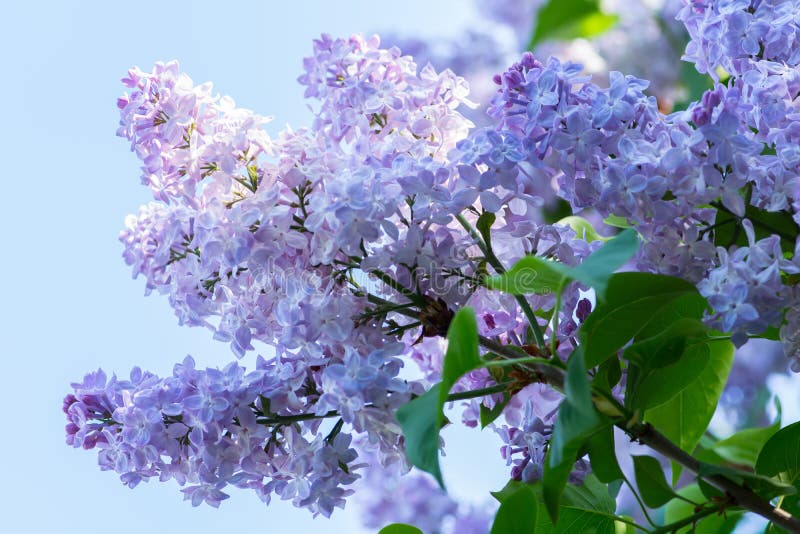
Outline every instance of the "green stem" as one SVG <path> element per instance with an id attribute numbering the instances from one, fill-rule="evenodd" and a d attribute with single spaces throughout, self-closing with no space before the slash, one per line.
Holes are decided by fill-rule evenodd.
<path id="1" fill-rule="evenodd" d="M 481 397 L 506 391 L 513 382 L 504 382 L 495 385 L 473 390 L 448 394 L 447 401 L 463 400 Z"/>
<path id="2" fill-rule="evenodd" d="M 721 509 L 715 506 L 704 508 L 697 512 L 680 520 L 674 522 L 657 528 L 651 531 L 651 534 L 660 534 L 677 532 L 677 530 L 685 526 L 691 525 L 704 518 L 720 511 Z"/>
<path id="3" fill-rule="evenodd" d="M 515 364 L 522 365 L 529 371 L 535 375 L 537 381 L 546 383 L 563 390 L 564 378 L 564 363 L 557 359 L 549 359 L 539 358 L 526 364 L 522 360 L 526 359 L 530 356 L 520 348 L 501 344 L 493 340 L 479 335 L 479 344 L 494 353 L 507 358 Z"/>
<path id="4" fill-rule="evenodd" d="M 593 398 L 598 410 L 612 418 L 613 424 L 643 444 L 667 458 L 678 463 L 696 474 L 700 471 L 701 462 L 681 449 L 649 424 L 641 422 L 608 392 L 598 388 L 592 388 Z M 782 509 L 777 508 L 745 486 L 722 475 L 701 476 L 701 478 L 730 496 L 732 505 L 739 506 L 763 517 L 788 531 L 800 534 L 800 521 Z M 479 344 L 488 350 L 509 360 L 510 364 L 520 365 L 530 374 L 531 382 L 545 383 L 563 392 L 565 379 L 565 364 L 556 358 L 546 359 L 531 357 L 519 347 L 504 345 L 486 337 L 479 335 Z M 505 391 L 510 384 L 499 384 L 480 390 L 457 393 L 448 397 L 449 400 L 465 399 Z M 339 414 L 328 413 L 321 416 L 311 414 L 283 417 L 277 422 L 282 422 L 299 417 L 306 419 L 318 417 L 332 417 Z M 379 304 L 394 304 L 379 297 L 367 295 L 371 302 Z M 399 310 L 395 313 L 414 316 L 409 310 Z M 670 528 L 676 528 L 674 523 Z"/>
<path id="5" fill-rule="evenodd" d="M 688 504 L 689 504 L 696 508 L 701 506 L 700 505 L 700 504 L 689 499 L 677 493 L 676 492 L 675 497 L 678 499 L 683 501 Z"/>
<path id="6" fill-rule="evenodd" d="M 257 423 L 268 426 L 273 425 L 285 425 L 300 421 L 340 417 L 342 413 L 332 410 L 323 414 L 307 413 L 292 415 L 273 415 L 269 417 L 263 417 L 257 418 Z M 448 402 L 482 397 L 506 391 L 514 382 L 509 381 L 478 389 L 459 392 L 448 395 L 447 400 Z M 367 409 L 374 405 L 366 405 Z"/>
<path id="7" fill-rule="evenodd" d="M 506 270 L 489 245 L 485 242 L 477 231 L 462 214 L 457 214 L 456 218 L 473 239 L 481 250 L 485 258 L 498 274 L 504 274 Z M 544 349 L 546 345 L 543 333 L 538 323 L 537 318 L 526 298 L 520 295 L 515 295 L 515 298 L 522 309 L 529 323 L 535 339 L 536 344 L 539 348 Z"/>
<path id="8" fill-rule="evenodd" d="M 645 532 L 650 532 L 650 529 L 622 516 L 615 515 L 614 520 L 631 526 L 640 531 Z"/>
<path id="9" fill-rule="evenodd" d="M 488 368 L 499 367 L 506 367 L 506 366 L 523 364 L 534 363 L 546 364 L 550 362 L 549 360 L 543 358 L 537 357 L 523 357 L 519 358 L 502 360 L 497 360 L 489 361 L 484 364 L 484 367 Z"/>
<path id="10" fill-rule="evenodd" d="M 800 521 L 784 510 L 775 507 L 767 500 L 761 497 L 748 488 L 722 475 L 708 475 L 700 477 L 729 496 L 732 504 L 744 508 L 761 516 L 790 532 L 800 533 Z M 631 425 L 616 420 L 615 424 L 627 432 L 641 443 L 668 458 L 682 465 L 695 474 L 699 473 L 701 465 L 698 460 L 681 449 L 665 436 L 646 423 L 638 423 Z"/>
<path id="11" fill-rule="evenodd" d="M 267 417 L 257 418 L 257 423 L 268 426 L 277 424 L 282 425 L 290 424 L 296 422 L 308 420 L 338 417 L 341 415 L 338 411 L 333 410 L 323 414 L 307 413 L 292 415 L 274 415 Z"/>
<path id="12" fill-rule="evenodd" d="M 653 521 L 647 511 L 646 507 L 640 497 L 638 493 L 627 477 L 623 473 L 623 482 L 627 485 L 641 509 L 645 518 L 651 526 L 656 527 L 657 525 Z"/>
<path id="13" fill-rule="evenodd" d="M 695 474 L 699 473 L 701 465 L 699 461 L 676 445 L 665 436 L 646 423 L 636 422 L 636 418 L 609 393 L 598 389 L 593 389 L 593 395 L 599 410 L 604 413 L 608 413 L 609 405 L 614 413 L 612 417 L 613 424 L 643 444 L 667 458 L 680 464 Z M 730 496 L 733 504 L 754 512 L 788 531 L 800 534 L 800 521 L 784 510 L 776 508 L 767 500 L 761 497 L 745 486 L 722 475 L 712 475 L 700 477 Z M 564 388 L 565 374 L 564 369 L 554 365 L 557 360 L 553 359 L 546 364 L 539 362 L 522 364 L 538 382 L 546 383 L 563 392 Z M 491 351 L 513 359 L 520 358 L 520 354 L 515 350 L 486 338 L 479 337 L 480 344 Z"/>
<path id="14" fill-rule="evenodd" d="M 368 273 L 375 276 L 388 286 L 397 291 L 419 306 L 424 307 L 425 303 L 424 299 L 419 295 L 406 288 L 400 284 L 389 275 L 379 270 L 373 270 Z"/>
<path id="15" fill-rule="evenodd" d="M 555 358 L 557 347 L 557 334 L 559 323 L 559 314 L 561 303 L 561 299 L 563 284 L 563 282 L 556 292 L 555 302 L 553 310 L 553 315 L 551 331 L 551 353 Z"/>
<path id="16" fill-rule="evenodd" d="M 529 323 L 534 336 L 534 339 L 538 347 L 543 348 L 546 346 L 542 330 L 537 321 L 537 318 L 529 303 L 525 297 L 521 295 L 515 295 L 515 299 L 520 306 Z"/>

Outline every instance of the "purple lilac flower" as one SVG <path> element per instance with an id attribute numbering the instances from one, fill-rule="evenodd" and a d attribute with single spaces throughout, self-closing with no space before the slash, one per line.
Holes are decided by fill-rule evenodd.
<path id="1" fill-rule="evenodd" d="M 373 458 L 372 466 L 362 470 L 362 477 L 358 482 L 358 495 L 356 499 L 364 526 L 371 529 L 379 529 L 389 524 L 398 522 L 414 525 L 425 533 L 440 534 L 485 534 L 489 532 L 492 519 L 497 507 L 495 503 L 485 503 L 480 506 L 459 503 L 441 489 L 430 475 L 414 470 L 404 474 L 399 465 L 381 466 L 377 458 Z"/>
<path id="2" fill-rule="evenodd" d="M 196 370 L 192 359 L 187 357 L 182 364 L 176 365 L 172 376 L 162 378 L 134 369 L 129 380 L 108 379 L 102 371 L 88 374 L 83 382 L 73 384 L 74 392 L 65 399 L 64 407 L 69 423 L 67 427 L 68 442 L 75 447 L 97 448 L 101 469 L 116 471 L 126 485 L 133 487 L 142 481 L 155 477 L 162 481 L 176 479 L 186 499 L 196 506 L 204 502 L 215 507 L 229 495 L 223 490 L 228 486 L 252 489 L 267 503 L 273 493 L 329 517 L 335 507 L 343 507 L 345 497 L 353 492 L 349 487 L 358 477 L 357 452 L 349 446 L 353 436 L 343 431 L 327 437 L 319 421 L 293 421 L 287 409 L 275 412 L 284 388 L 268 362 L 261 360 L 257 369 L 248 373 L 234 362 L 222 369 Z"/>
<path id="3" fill-rule="evenodd" d="M 698 70 L 716 76 L 715 68 L 720 67 L 732 75 L 741 75 L 761 61 L 795 64 L 800 57 L 796 36 L 799 29 L 797 17 L 800 4 L 793 0 L 745 0 L 733 2 L 718 3 L 699 0 L 686 0 L 678 16 L 690 33 L 692 40 L 687 47 L 685 58 L 695 63 Z"/>
<path id="4" fill-rule="evenodd" d="M 747 189 L 750 205 L 769 211 L 785 210 L 796 187 L 796 173 L 786 165 L 800 162 L 790 152 L 788 137 L 795 131 L 778 114 L 756 115 L 758 104 L 754 97 L 767 82 L 762 77 L 736 78 L 732 84 L 719 85 L 685 113 L 663 116 L 654 100 L 641 92 L 648 86 L 644 81 L 612 72 L 610 88 L 601 88 L 580 77 L 578 67 L 551 59 L 544 65 L 529 54 L 496 79 L 500 87 L 490 109 L 498 131 L 516 136 L 527 150 L 524 160 L 507 162 L 501 176 L 516 175 L 516 183 L 488 183 L 488 189 L 502 187 L 514 189 L 537 188 L 536 174 L 557 178 L 561 195 L 577 211 L 588 208 L 627 219 L 646 240 L 637 258 L 637 268 L 683 277 L 698 284 L 714 309 L 708 321 L 733 334 L 737 345 L 745 342 L 749 334 L 760 334 L 771 326 L 779 326 L 788 288 L 781 279 L 781 239 L 776 235 L 756 242 L 751 224 L 744 219 L 751 247 L 715 249 L 713 226 L 719 209 L 743 219 L 747 208 L 743 190 Z M 790 91 L 766 92 L 773 101 L 790 102 Z M 492 164 L 485 156 L 468 154 L 470 161 Z M 775 139 L 775 155 L 764 150 L 764 142 Z M 778 87 L 788 87 L 781 73 L 775 77 Z M 769 134 L 754 128 L 760 123 L 769 127 Z M 768 120 L 781 121 L 770 127 Z M 728 258 L 737 263 L 729 268 Z"/>

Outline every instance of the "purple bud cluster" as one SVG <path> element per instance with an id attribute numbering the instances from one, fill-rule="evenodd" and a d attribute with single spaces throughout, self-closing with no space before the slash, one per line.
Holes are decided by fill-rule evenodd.
<path id="1" fill-rule="evenodd" d="M 511 467 L 511 479 L 534 483 L 542 479 L 545 456 L 552 434 L 558 411 L 558 406 L 563 399 L 562 395 L 540 384 L 534 384 L 527 387 L 513 397 L 503 412 L 505 423 L 494 425 L 494 429 L 504 444 L 501 450 L 501 455 Z M 591 468 L 587 460 L 579 458 L 569 476 L 569 482 L 573 484 L 581 484 Z"/>
<path id="2" fill-rule="evenodd" d="M 121 117 L 118 135 L 127 138 L 142 163 L 142 182 L 152 188 L 155 199 L 168 203 L 177 201 L 196 207 L 218 196 L 223 196 L 239 190 L 236 179 L 246 177 L 258 160 L 270 152 L 270 141 L 262 127 L 269 119 L 236 107 L 232 99 L 212 96 L 210 83 L 194 86 L 192 80 L 179 70 L 178 63 L 174 61 L 166 64 L 158 63 L 150 74 L 134 68 L 122 82 L 133 91 L 118 99 Z"/>
<path id="3" fill-rule="evenodd" d="M 725 332 L 733 332 L 733 341 L 738 347 L 746 342 L 748 330 L 759 334 L 770 326 L 782 323 L 783 307 L 788 300 L 792 289 L 783 285 L 781 279 L 781 266 L 797 270 L 795 266 L 783 259 L 779 237 L 774 235 L 756 242 L 752 224 L 746 218 L 742 223 L 750 244 L 736 249 L 730 253 L 720 246 L 718 250 L 719 265 L 709 271 L 705 278 L 699 282 L 698 289 L 705 295 L 714 311 L 710 318 L 713 325 Z"/>
<path id="4" fill-rule="evenodd" d="M 683 99 L 685 92 L 680 83 L 680 69 L 676 68 L 680 55 L 679 46 L 689 38 L 682 24 L 675 20 L 675 15 L 682 5 L 681 0 L 667 0 L 655 3 L 645 0 L 607 0 L 602 3 L 603 11 L 617 17 L 617 22 L 610 30 L 587 39 L 561 40 L 558 35 L 536 44 L 537 54 L 572 58 L 582 63 L 585 70 L 604 83 L 609 70 L 618 70 L 644 77 L 652 82 L 650 89 L 664 106 L 671 107 L 675 101 Z M 430 62 L 438 68 L 448 67 L 462 75 L 469 81 L 471 93 L 478 102 L 486 102 L 494 91 L 491 81 L 491 74 L 503 68 L 522 51 L 529 48 L 532 28 L 537 26 L 541 10 L 547 3 L 543 0 L 473 0 L 473 4 L 483 21 L 479 28 L 467 28 L 455 39 L 426 40 L 404 35 L 384 35 L 385 41 L 400 46 L 404 52 L 413 55 L 420 64 Z M 468 117 L 482 127 L 490 122 L 482 108 L 479 113 L 467 113 Z"/>
<path id="5" fill-rule="evenodd" d="M 793 360 L 792 369 L 795 372 L 800 372 L 800 294 L 795 290 L 791 304 L 785 316 L 785 324 L 781 327 L 780 334 L 785 353 Z"/>

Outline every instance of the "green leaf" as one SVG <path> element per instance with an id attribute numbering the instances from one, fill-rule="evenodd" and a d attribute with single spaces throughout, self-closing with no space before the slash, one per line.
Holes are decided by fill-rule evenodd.
<path id="1" fill-rule="evenodd" d="M 477 323 L 473 309 L 469 307 L 463 307 L 456 313 L 449 326 L 447 336 L 448 346 L 443 363 L 442 379 L 443 386 L 440 391 L 443 403 L 453 385 L 464 374 L 484 365 L 479 355 L 478 334 Z"/>
<path id="2" fill-rule="evenodd" d="M 480 423 L 482 429 L 497 419 L 501 414 L 511 399 L 509 392 L 503 392 L 503 399 L 499 402 L 491 409 L 482 404 L 480 406 Z"/>
<path id="3" fill-rule="evenodd" d="M 603 389 L 604 391 L 609 392 L 621 381 L 622 371 L 620 361 L 617 357 L 611 357 L 604 361 L 598 368 L 593 381 L 594 385 Z"/>
<path id="4" fill-rule="evenodd" d="M 601 363 L 646 329 L 654 321 L 659 324 L 663 315 L 670 310 L 670 306 L 687 306 L 680 300 L 685 297 L 704 303 L 704 299 L 700 296 L 693 284 L 678 278 L 639 272 L 626 272 L 612 275 L 609 281 L 605 302 L 600 302 L 583 324 L 579 332 L 579 339 L 584 347 L 586 362 L 590 368 Z"/>
<path id="5" fill-rule="evenodd" d="M 639 247 L 639 240 L 636 231 L 631 228 L 623 231 L 590 255 L 579 265 L 571 269 L 570 277 L 594 288 L 599 300 L 605 299 L 609 279 L 613 273 L 633 257 Z"/>
<path id="6" fill-rule="evenodd" d="M 623 357 L 643 370 L 648 369 L 655 370 L 669 366 L 679 361 L 689 339 L 704 337 L 708 330 L 699 318 L 683 317 L 670 322 L 666 328 L 654 336 L 634 342 L 624 350 Z"/>
<path id="7" fill-rule="evenodd" d="M 448 345 L 443 364 L 442 381 L 427 392 L 399 408 L 396 417 L 402 428 L 405 441 L 406 454 L 410 463 L 434 476 L 443 489 L 444 485 L 439 464 L 439 432 L 444 422 L 443 408 L 451 388 L 462 375 L 472 370 L 483 366 L 484 362 L 480 359 L 478 349 L 478 332 L 474 311 L 469 307 L 464 307 L 456 313 L 449 327 L 447 336 Z"/>
<path id="8" fill-rule="evenodd" d="M 562 505 L 566 507 L 579 508 L 601 512 L 605 514 L 614 514 L 616 509 L 616 500 L 610 496 L 607 485 L 601 483 L 594 474 L 590 474 L 585 477 L 583 484 L 570 484 L 566 487 L 562 496 Z"/>
<path id="9" fill-rule="evenodd" d="M 631 227 L 626 218 L 615 215 L 610 215 L 603 220 L 606 225 L 610 226 L 625 229 Z"/>
<path id="10" fill-rule="evenodd" d="M 506 501 L 504 500 L 517 491 L 520 487 L 528 485 L 526 483 L 512 479 L 510 479 L 502 489 L 498 490 L 489 493 L 500 503 Z"/>
<path id="11" fill-rule="evenodd" d="M 594 36 L 604 32 L 613 27 L 617 20 L 616 16 L 602 13 L 599 0 L 551 0 L 539 10 L 528 49 L 530 50 L 541 41 L 551 39 L 561 39 L 565 40 L 581 37 L 585 38 Z"/>
<path id="12" fill-rule="evenodd" d="M 402 406 L 396 411 L 396 417 L 402 429 L 405 442 L 405 453 L 410 463 L 422 470 L 432 474 L 442 486 L 443 482 L 439 464 L 439 433 L 443 420 L 442 405 L 439 400 L 440 396 L 441 384 L 437 384 L 425 393 Z"/>
<path id="13" fill-rule="evenodd" d="M 755 467 L 757 473 L 765 476 L 772 477 L 780 476 L 781 480 L 793 483 L 800 478 L 800 422 L 796 422 L 776 432 L 765 444 L 758 455 Z"/>
<path id="14" fill-rule="evenodd" d="M 555 523 L 558 519 L 560 498 L 580 450 L 589 438 L 609 423 L 597 413 L 592 402 L 589 383 L 581 352 L 576 350 L 568 360 L 564 386 L 565 398 L 560 405 L 549 447 L 545 458 L 542 483 L 544 501 L 549 515 Z"/>
<path id="15" fill-rule="evenodd" d="M 654 337 L 663 331 L 675 322 L 685 319 L 702 319 L 706 311 L 709 307 L 707 301 L 697 292 L 692 292 L 677 298 L 666 306 L 655 312 L 653 319 L 641 331 L 636 339 L 645 339 Z"/>
<path id="16" fill-rule="evenodd" d="M 779 430 L 780 424 L 776 423 L 768 427 L 744 429 L 722 440 L 716 442 L 708 448 L 726 461 L 735 464 L 755 467 L 759 453 L 763 448 L 769 439 Z"/>
<path id="17" fill-rule="evenodd" d="M 713 340 L 704 344 L 709 349 L 709 362 L 696 378 L 686 377 L 689 385 L 668 401 L 645 412 L 644 419 L 684 450 L 691 453 L 706 430 L 714 412 L 730 371 L 734 350 L 733 344 L 726 340 Z M 680 474 L 680 468 L 673 463 L 673 483 Z"/>
<path id="18" fill-rule="evenodd" d="M 608 281 L 612 274 L 634 255 L 640 244 L 635 230 L 625 230 L 590 255 L 578 266 L 572 267 L 535 256 L 527 256 L 518 261 L 513 267 L 504 274 L 490 277 L 485 280 L 487 287 L 518 295 L 533 293 L 538 294 L 560 293 L 564 286 L 572 280 L 576 280 L 594 288 L 599 299 L 604 299 Z"/>
<path id="19" fill-rule="evenodd" d="M 380 530 L 378 534 L 423 534 L 423 532 L 418 528 L 407 524 L 395 523 L 385 527 Z"/>
<path id="20" fill-rule="evenodd" d="M 623 474 L 619 466 L 615 453 L 614 436 L 613 427 L 609 425 L 593 435 L 589 439 L 586 446 L 590 460 L 593 473 L 601 483 L 609 483 L 623 478 Z"/>
<path id="21" fill-rule="evenodd" d="M 599 240 L 604 242 L 610 240 L 611 238 L 604 237 L 598 234 L 594 226 L 586 219 L 582 217 L 574 215 L 570 215 L 559 220 L 556 224 L 561 225 L 568 226 L 573 229 L 577 238 L 582 239 L 587 242 L 591 242 Z"/>
<path id="22" fill-rule="evenodd" d="M 590 473 L 581 485 L 568 484 L 563 492 L 559 509 L 558 524 L 555 526 L 547 514 L 539 514 L 537 519 L 536 532 L 548 534 L 569 534 L 578 533 L 615 534 L 615 515 L 616 503 L 609 493 L 608 488 L 605 484 L 600 483 L 594 475 Z M 533 487 L 541 493 L 541 483 Z"/>
<path id="23" fill-rule="evenodd" d="M 738 484 L 742 484 L 748 487 L 766 499 L 770 499 L 776 496 L 792 494 L 797 493 L 797 489 L 793 485 L 774 480 L 766 476 L 728 467 L 709 464 L 701 461 L 698 476 L 706 477 L 716 475 L 720 475 L 724 476 Z"/>
<path id="24" fill-rule="evenodd" d="M 484 211 L 479 217 L 476 223 L 476 227 L 488 247 L 491 247 L 491 227 L 497 218 L 493 212 Z"/>
<path id="25" fill-rule="evenodd" d="M 706 367 L 710 360 L 710 349 L 704 341 L 685 347 L 676 347 L 677 355 L 681 358 L 671 365 L 658 368 L 651 368 L 645 361 L 645 368 L 630 369 L 629 386 L 625 400 L 627 407 L 643 411 L 663 404 L 692 384 L 692 377 L 698 376 Z M 679 345 L 685 345 L 685 339 L 681 339 Z M 664 347 L 669 348 L 669 344 Z"/>
<path id="26" fill-rule="evenodd" d="M 536 529 L 537 534 L 541 533 L 548 534 L 567 534 L 580 533 L 603 534 L 615 534 L 615 515 L 604 513 L 591 509 L 568 506 L 560 506 L 559 511 L 559 520 L 556 526 L 546 514 L 539 514 Z"/>
<path id="27" fill-rule="evenodd" d="M 663 469 L 658 461 L 654 458 L 650 456 L 636 456 L 632 456 L 634 464 L 636 482 L 643 501 L 649 508 L 658 508 L 674 498 L 676 494 L 666 480 Z"/>
<path id="28" fill-rule="evenodd" d="M 765 331 L 760 334 L 751 336 L 751 337 L 767 339 L 771 340 L 776 341 L 780 340 L 780 329 L 776 327 L 772 326 Z"/>
<path id="29" fill-rule="evenodd" d="M 638 530 L 633 525 L 620 521 L 616 521 L 614 525 L 615 526 L 614 533 L 617 534 L 637 534 Z M 623 515 L 622 517 L 630 521 L 630 520 L 634 519 L 632 517 Z"/>
<path id="30" fill-rule="evenodd" d="M 533 490 L 527 485 L 523 485 L 505 496 L 495 517 L 491 530 L 491 534 L 531 534 L 535 533 L 538 503 Z"/>
<path id="31" fill-rule="evenodd" d="M 485 278 L 485 283 L 489 288 L 517 295 L 533 294 L 549 294 L 559 292 L 568 279 L 569 267 L 562 264 L 535 256 L 525 256 L 504 274 Z"/>
<path id="32" fill-rule="evenodd" d="M 713 514 L 704 518 L 695 525 L 690 524 L 676 531 L 677 534 L 728 534 L 732 532 L 739 521 L 743 516 L 743 511 L 729 510 L 723 515 Z M 695 513 L 693 502 L 697 503 L 704 502 L 706 498 L 697 484 L 691 484 L 679 490 L 678 494 L 692 502 L 688 502 L 678 499 L 674 499 L 668 503 L 665 509 L 665 522 L 669 524 L 691 516 Z"/>
<path id="33" fill-rule="evenodd" d="M 610 493 L 607 485 L 600 483 L 594 473 L 589 473 L 582 484 L 578 485 L 569 484 L 564 488 L 559 509 L 559 521 L 557 526 L 553 524 L 547 513 L 537 513 L 536 534 L 571 534 L 576 533 L 609 534 L 615 534 L 615 517 L 616 502 Z M 543 490 L 541 481 L 531 486 L 519 481 L 510 480 L 503 489 L 491 494 L 502 503 L 510 495 L 517 491 L 521 486 L 528 486 L 533 490 L 539 503 L 543 504 Z"/>
<path id="34" fill-rule="evenodd" d="M 643 411 L 667 401 L 692 382 L 685 377 L 695 377 L 704 369 L 709 359 L 709 349 L 703 345 L 708 336 L 708 329 L 701 321 L 707 306 L 706 300 L 696 293 L 690 293 L 674 300 L 660 310 L 655 312 L 649 322 L 636 336 L 633 343 L 625 349 L 623 356 L 629 361 L 625 403 L 626 407 Z"/>

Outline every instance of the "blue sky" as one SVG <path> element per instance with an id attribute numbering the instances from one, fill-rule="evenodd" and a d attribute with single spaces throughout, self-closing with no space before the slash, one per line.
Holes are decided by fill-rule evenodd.
<path id="1" fill-rule="evenodd" d="M 4 106 L 0 145 L 5 200 L 0 213 L 2 300 L 0 307 L 0 353 L 4 360 L 0 398 L 8 416 L 0 446 L 4 482 L 0 491 L 0 531 L 42 533 L 100 529 L 122 534 L 137 532 L 204 532 L 250 530 L 340 533 L 359 532 L 353 507 L 327 521 L 278 501 L 265 508 L 253 494 L 237 492 L 218 509 L 190 507 L 173 483 L 150 482 L 130 491 L 114 475 L 96 468 L 96 453 L 70 449 L 64 444 L 61 402 L 71 383 L 97 367 L 125 375 L 134 364 L 158 373 L 170 372 L 173 363 L 191 353 L 201 365 L 223 365 L 233 357 L 225 345 L 212 341 L 209 331 L 178 327 L 166 300 L 155 296 L 144 298 L 142 280 L 132 281 L 117 239 L 124 217 L 150 198 L 139 182 L 138 163 L 126 142 L 114 136 L 118 119 L 115 100 L 122 90 L 119 80 L 133 64 L 148 69 L 155 60 L 177 59 L 196 82 L 213 81 L 218 92 L 231 95 L 241 106 L 275 116 L 274 126 L 307 124 L 309 115 L 295 80 L 313 38 L 322 32 L 340 35 L 389 29 L 421 35 L 455 34 L 475 17 L 464 0 L 383 2 L 322 0 L 302 2 L 69 2 L 7 2 L 0 9 L 1 102 Z M 498 442 L 488 432 L 460 431 L 447 433 L 448 456 L 443 465 L 452 493 L 476 500 L 502 484 L 506 471 L 497 455 Z"/>

